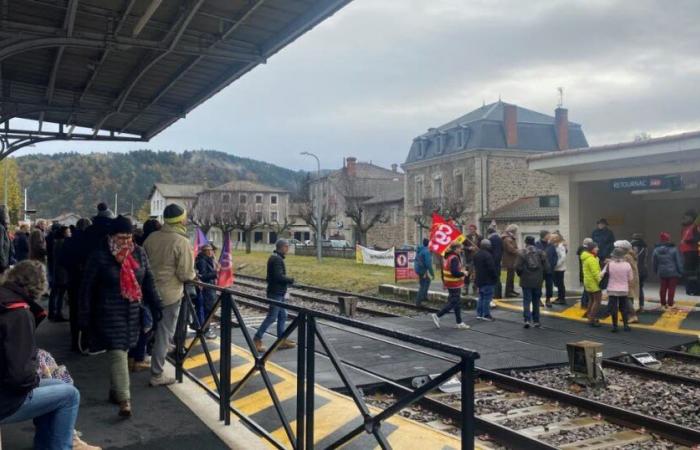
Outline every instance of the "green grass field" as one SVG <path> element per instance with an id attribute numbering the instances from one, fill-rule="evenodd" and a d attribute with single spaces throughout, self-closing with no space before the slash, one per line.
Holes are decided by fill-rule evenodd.
<path id="1" fill-rule="evenodd" d="M 288 275 L 294 278 L 297 282 L 358 293 L 376 293 L 379 285 L 394 282 L 394 268 L 357 264 L 354 259 L 330 258 L 324 258 L 322 264 L 318 263 L 315 257 L 289 255 L 286 259 L 286 263 Z M 240 274 L 262 277 L 266 276 L 266 263 L 270 253 L 256 252 L 248 254 L 242 251 L 234 251 L 232 255 L 234 268 L 247 263 L 247 267 L 240 270 Z"/>

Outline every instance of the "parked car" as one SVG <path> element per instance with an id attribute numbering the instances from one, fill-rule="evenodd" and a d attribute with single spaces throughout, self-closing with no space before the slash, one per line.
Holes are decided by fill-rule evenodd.
<path id="1" fill-rule="evenodd" d="M 396 250 L 403 251 L 416 251 L 416 245 L 404 244 L 396 248 Z"/>
<path id="2" fill-rule="evenodd" d="M 299 240 L 295 239 L 291 239 L 288 241 L 290 245 L 297 246 L 301 246 L 305 245 L 304 243 Z"/>
<path id="3" fill-rule="evenodd" d="M 332 240 L 328 242 L 330 242 L 330 246 L 333 248 L 350 248 L 351 246 L 350 242 L 346 240 Z"/>

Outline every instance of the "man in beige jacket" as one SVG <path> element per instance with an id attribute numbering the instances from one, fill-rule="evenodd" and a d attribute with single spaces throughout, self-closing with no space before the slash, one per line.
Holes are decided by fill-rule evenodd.
<path id="1" fill-rule="evenodd" d="M 186 232 L 186 224 L 187 218 L 185 210 L 176 204 L 170 204 L 165 209 L 163 214 L 165 223 L 161 229 L 151 234 L 144 243 L 144 247 L 148 256 L 161 300 L 163 318 L 157 325 L 151 361 L 151 386 L 163 386 L 175 383 L 175 378 L 164 376 L 163 371 L 168 348 L 174 335 L 181 302 L 184 294 L 184 283 L 196 278 L 193 251 Z"/>

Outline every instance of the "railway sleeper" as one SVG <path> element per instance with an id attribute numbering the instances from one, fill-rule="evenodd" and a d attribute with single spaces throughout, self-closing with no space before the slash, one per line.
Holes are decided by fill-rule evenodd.
<path id="1" fill-rule="evenodd" d="M 511 410 L 505 413 L 497 412 L 484 415 L 479 415 L 480 418 L 491 421 L 498 422 L 506 420 L 532 416 L 546 413 L 559 411 L 561 408 L 559 405 L 551 404 L 541 405 Z"/>
<path id="2" fill-rule="evenodd" d="M 598 450 L 609 449 L 622 447 L 627 445 L 643 443 L 653 439 L 650 435 L 641 433 L 634 431 L 627 430 L 600 437 L 592 438 L 575 442 L 573 443 L 562 445 L 559 448 L 563 450 L 573 449 Z"/>

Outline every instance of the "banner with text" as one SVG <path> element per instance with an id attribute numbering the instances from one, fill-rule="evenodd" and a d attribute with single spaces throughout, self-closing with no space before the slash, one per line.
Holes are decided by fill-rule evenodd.
<path id="1" fill-rule="evenodd" d="M 430 251 L 439 255 L 443 256 L 453 241 L 454 242 L 462 243 L 466 239 L 459 229 L 453 221 L 448 221 L 437 213 L 433 213 L 432 218 L 432 224 L 430 232 L 430 240 L 429 247 Z"/>
<path id="2" fill-rule="evenodd" d="M 390 267 L 394 267 L 394 248 L 384 251 L 380 251 L 374 250 L 358 245 L 356 247 L 356 262 L 361 264 L 372 265 L 377 265 Z"/>
<path id="3" fill-rule="evenodd" d="M 420 279 L 414 270 L 414 264 L 416 256 L 416 251 L 398 250 L 394 252 L 395 282 L 404 281 L 414 281 Z"/>

